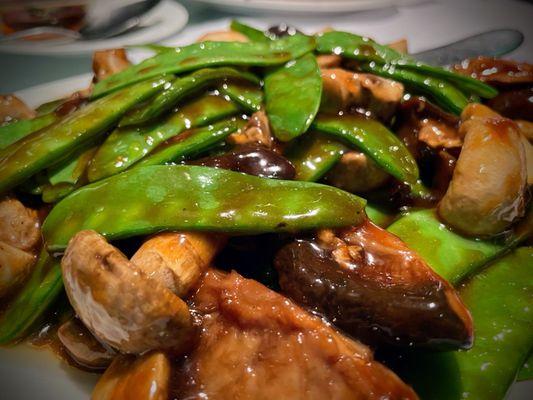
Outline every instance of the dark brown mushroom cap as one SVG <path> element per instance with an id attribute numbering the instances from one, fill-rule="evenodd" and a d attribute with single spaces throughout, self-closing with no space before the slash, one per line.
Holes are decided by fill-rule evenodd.
<path id="1" fill-rule="evenodd" d="M 472 321 L 469 313 L 452 287 L 443 279 L 433 272 L 427 264 L 398 238 L 367 221 L 359 227 L 339 231 L 336 236 L 330 233 L 331 243 L 313 241 L 297 241 L 284 246 L 276 256 L 275 264 L 280 276 L 280 284 L 284 293 L 296 301 L 316 310 L 344 331 L 368 344 L 374 345 L 427 346 L 439 348 L 469 348 L 472 342 Z"/>

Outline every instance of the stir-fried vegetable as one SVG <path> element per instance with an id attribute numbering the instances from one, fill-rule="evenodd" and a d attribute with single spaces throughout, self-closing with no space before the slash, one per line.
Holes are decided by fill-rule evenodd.
<path id="1" fill-rule="evenodd" d="M 362 218 L 365 201 L 358 197 L 328 186 L 302 182 L 265 179 L 223 170 L 193 166 L 151 166 L 137 168 L 81 188 L 57 204 L 47 218 L 43 226 L 43 232 L 48 250 L 53 251 L 63 250 L 71 236 L 82 229 L 92 229 L 104 234 L 109 240 L 153 233 L 166 229 L 173 230 L 186 229 L 220 231 L 244 233 L 283 232 L 333 226 L 344 226 L 358 223 Z"/>
<path id="2" fill-rule="evenodd" d="M 16 121 L 8 125 L 2 126 L 0 128 L 0 150 L 16 142 L 32 133 L 48 126 L 55 122 L 59 117 L 53 113 L 48 113 L 32 119 Z"/>

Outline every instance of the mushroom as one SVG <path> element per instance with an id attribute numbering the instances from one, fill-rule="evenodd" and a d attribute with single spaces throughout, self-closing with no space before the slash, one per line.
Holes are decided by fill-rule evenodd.
<path id="1" fill-rule="evenodd" d="M 131 65 L 127 57 L 126 52 L 123 48 L 102 50 L 94 52 L 92 66 L 94 74 L 94 82 L 98 82 L 106 78 L 127 68 Z"/>
<path id="2" fill-rule="evenodd" d="M 8 123 L 17 120 L 30 119 L 35 117 L 36 113 L 30 108 L 21 100 L 13 94 L 9 94 L 5 95 L 0 95 L 0 126 L 4 123 Z"/>
<path id="3" fill-rule="evenodd" d="M 13 198 L 6 198 L 0 202 L 0 299 L 10 294 L 19 287 L 24 282 L 31 272 L 32 268 L 36 261 L 36 253 L 41 243 L 40 226 L 40 222 L 36 211 L 26 207 L 19 201 Z"/>
<path id="4" fill-rule="evenodd" d="M 171 370 L 170 362 L 167 356 L 161 352 L 151 352 L 137 358 L 131 355 L 123 355 L 116 357 L 110 366 L 98 381 L 93 391 L 91 398 L 93 400 L 167 400 L 169 392 L 169 385 Z"/>
<path id="5" fill-rule="evenodd" d="M 183 232 L 167 232 L 155 235 L 144 242 L 131 259 L 131 262 L 149 278 L 157 281 L 178 296 L 183 298 L 195 286 L 201 275 L 207 268 L 218 251 L 226 240 L 222 236 L 209 233 Z"/>
<path id="6" fill-rule="evenodd" d="M 140 354 L 153 349 L 165 349 L 178 353 L 187 345 L 193 329 L 191 317 L 187 305 L 168 289 L 155 280 L 151 280 L 118 250 L 106 242 L 104 238 L 95 232 L 87 230 L 78 233 L 71 239 L 61 262 L 62 273 L 66 291 L 72 305 L 78 316 L 93 335 L 106 344 L 124 353 Z"/>
<path id="7" fill-rule="evenodd" d="M 81 366 L 93 370 L 97 370 L 104 369 L 110 365 L 116 355 L 115 351 L 98 341 L 87 329 L 79 319 L 75 318 L 71 318 L 60 326 L 57 332 L 58 338 L 66 351 L 75 362 Z"/>
<path id="8" fill-rule="evenodd" d="M 282 291 L 293 300 L 318 312 L 338 327 L 367 344 L 375 345 L 426 346 L 441 348 L 469 348 L 472 340 L 472 320 L 469 313 L 450 284 L 433 272 L 427 264 L 398 238 L 367 220 L 360 226 L 333 231 L 327 230 L 319 231 L 317 241 L 301 240 L 290 243 L 281 249 L 276 256 L 275 263 Z"/>
<path id="9" fill-rule="evenodd" d="M 477 236 L 488 236 L 500 233 L 507 229 L 519 218 L 523 215 L 526 203 L 527 166 L 525 153 L 520 131 L 514 122 L 501 116 L 487 107 L 479 104 L 470 104 L 464 109 L 461 118 L 460 132 L 466 137 L 449 186 L 438 207 L 439 216 L 449 225 L 465 234 Z"/>
<path id="10" fill-rule="evenodd" d="M 235 133 L 229 135 L 227 139 L 228 143 L 237 145 L 254 144 L 259 144 L 271 149 L 274 144 L 274 140 L 271 131 L 268 118 L 264 111 L 259 111 L 252 114 L 246 126 Z"/>
<path id="11" fill-rule="evenodd" d="M 333 68 L 331 69 L 322 69 L 323 90 L 321 107 L 323 111 L 334 112 L 338 112 L 339 110 L 360 109 L 371 114 L 382 121 L 389 121 L 395 113 L 397 106 L 403 97 L 404 89 L 403 84 L 371 74 L 361 73 L 356 73 L 339 68 Z"/>
<path id="12" fill-rule="evenodd" d="M 332 54 L 324 54 L 322 55 L 318 55 L 316 58 L 318 64 L 320 69 L 336 68 L 340 67 L 342 62 L 342 57 L 338 55 Z"/>
<path id="13" fill-rule="evenodd" d="M 342 155 L 339 161 L 325 177 L 326 181 L 331 185 L 353 193 L 360 193 L 369 191 L 381 187 L 387 182 L 389 175 L 382 170 L 376 163 L 363 153 L 356 151 L 349 151 Z"/>
<path id="14" fill-rule="evenodd" d="M 238 32 L 231 30 L 222 30 L 218 31 L 209 32 L 201 36 L 197 40 L 197 42 L 211 41 L 224 42 L 249 42 L 249 39 L 244 35 Z"/>

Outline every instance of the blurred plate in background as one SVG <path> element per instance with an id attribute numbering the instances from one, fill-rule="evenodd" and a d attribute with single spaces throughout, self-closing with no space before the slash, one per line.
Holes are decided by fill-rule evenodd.
<path id="1" fill-rule="evenodd" d="M 140 26 L 130 32 L 125 34 L 104 39 L 94 40 L 76 40 L 58 43 L 42 41 L 34 41 L 20 42 L 22 41 L 0 43 L 0 52 L 4 52 L 22 54 L 45 55 L 68 55 L 89 54 L 100 49 L 124 47 L 124 46 L 158 42 L 174 34 L 186 26 L 188 19 L 188 14 L 185 8 L 180 4 L 172 0 L 163 0 L 154 8 L 141 17 Z"/>

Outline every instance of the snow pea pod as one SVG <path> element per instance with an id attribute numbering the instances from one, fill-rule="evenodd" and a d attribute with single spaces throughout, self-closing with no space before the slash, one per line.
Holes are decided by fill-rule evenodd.
<path id="1" fill-rule="evenodd" d="M 22 338 L 28 330 L 44 313 L 61 292 L 63 286 L 59 261 L 50 256 L 47 251 L 43 249 L 29 279 L 7 307 L 0 320 L 0 344 L 5 344 L 12 343 Z"/>
<path id="2" fill-rule="evenodd" d="M 520 371 L 517 378 L 518 381 L 533 380 L 533 354 L 531 354 L 524 364 L 520 370 Z"/>
<path id="3" fill-rule="evenodd" d="M 122 172 L 154 150 L 158 145 L 168 139 L 181 133 L 187 129 L 205 125 L 237 113 L 239 109 L 236 105 L 220 96 L 204 95 L 186 104 L 164 120 L 155 122 L 146 126 L 118 128 L 110 135 L 100 147 L 93 159 L 88 170 L 88 178 L 91 182 Z"/>
<path id="4" fill-rule="evenodd" d="M 286 151 L 285 155 L 293 165 L 296 171 L 295 180 L 315 182 L 319 180 L 326 173 L 339 161 L 343 154 L 347 149 L 347 147 L 323 134 L 314 132 L 305 135 L 300 139 L 294 142 Z"/>
<path id="5" fill-rule="evenodd" d="M 532 211 L 516 228 L 512 235 L 506 240 L 502 242 L 475 239 L 461 236 L 440 222 L 434 210 L 421 210 L 406 214 L 391 225 L 388 230 L 402 239 L 410 248 L 414 250 L 431 266 L 434 271 L 454 285 L 459 284 L 462 280 L 471 275 L 490 261 L 500 256 L 527 238 L 533 232 Z"/>
<path id="6" fill-rule="evenodd" d="M 124 117 L 120 123 L 120 127 L 141 124 L 154 119 L 173 108 L 178 102 L 191 93 L 196 92 L 220 80 L 232 79 L 248 81 L 252 83 L 259 84 L 259 79 L 254 75 L 250 73 L 239 71 L 233 68 L 225 67 L 220 68 L 205 68 L 194 72 L 184 77 L 177 79 L 170 84 L 170 86 L 157 95 L 144 106 L 133 110 Z"/>
<path id="7" fill-rule="evenodd" d="M 314 121 L 312 125 L 316 130 L 333 136 L 344 141 L 357 148 L 366 154 L 372 159 L 385 171 L 402 182 L 409 184 L 412 187 L 416 186 L 419 179 L 419 172 L 416 162 L 401 140 L 378 121 L 354 115 L 347 115 L 339 116 L 335 115 L 319 114 Z"/>
<path id="8" fill-rule="evenodd" d="M 317 44 L 317 51 L 320 53 L 332 53 L 360 61 L 373 61 L 380 64 L 393 64 L 433 77 L 443 79 L 457 85 L 459 89 L 466 93 L 480 96 L 486 98 L 492 98 L 498 94 L 497 90 L 486 84 L 470 77 L 458 74 L 443 68 L 428 65 L 417 61 L 407 55 L 401 53 L 385 45 L 381 45 L 370 39 L 351 33 L 335 31 L 331 31 L 320 34 L 316 36 Z"/>
<path id="9" fill-rule="evenodd" d="M 95 229 L 110 240 L 148 234 L 165 230 L 195 230 L 253 234 L 355 225 L 362 221 L 365 201 L 356 196 L 332 187 L 313 183 L 262 178 L 226 170 L 206 167 L 179 165 L 157 165 L 136 168 L 81 188 L 57 204 L 52 210 L 43 224 L 43 233 L 48 251 L 64 251 L 70 238 L 77 232 L 84 229 Z"/>
<path id="10" fill-rule="evenodd" d="M 408 358 L 406 368 L 408 380 L 420 395 L 422 399 L 449 400 L 470 399 L 499 400 L 504 398 L 517 373 L 533 347 L 533 309 L 530 302 L 533 297 L 533 281 L 531 273 L 533 262 L 533 247 L 523 247 L 495 262 L 463 285 L 459 290 L 462 299 L 470 311 L 474 320 L 475 340 L 474 346 L 468 351 L 433 353 L 417 353 Z"/>
<path id="11" fill-rule="evenodd" d="M 59 122 L 26 137 L 0 151 L 0 193 L 5 192 L 29 178 L 36 173 L 56 163 L 64 157 L 103 134 L 117 122 L 127 110 L 136 104 L 157 92 L 167 81 L 162 78 L 157 78 L 130 87 L 93 102 L 65 117 Z"/>
<path id="12" fill-rule="evenodd" d="M 186 157 L 190 157 L 205 151 L 224 140 L 229 135 L 245 125 L 245 120 L 233 118 L 215 124 L 189 131 L 174 137 L 163 143 L 152 153 L 138 163 L 138 166 L 156 165 L 170 162 L 179 161 Z"/>
<path id="13" fill-rule="evenodd" d="M 307 130 L 317 113 L 321 102 L 322 86 L 321 74 L 315 55 L 308 54 L 268 73 L 265 78 L 264 83 L 266 110 L 274 134 L 280 141 L 289 141 L 302 134 Z"/>
<path id="14" fill-rule="evenodd" d="M 242 34 L 252 41 L 259 42 L 269 42 L 271 39 L 262 31 L 236 20 L 232 20 L 230 26 L 231 30 L 238 32 Z"/>
<path id="15" fill-rule="evenodd" d="M 430 97 L 434 102 L 445 110 L 458 115 L 468 103 L 468 98 L 457 88 L 452 84 L 446 81 L 436 77 L 429 77 L 418 72 L 406 69 L 392 64 L 386 65 L 382 65 L 375 63 L 362 63 L 358 66 L 362 71 L 369 72 L 404 83 L 407 86 Z"/>
<path id="16" fill-rule="evenodd" d="M 253 113 L 257 111 L 261 110 L 264 96 L 261 88 L 257 86 L 248 84 L 241 82 L 228 82 L 219 86 L 218 90 L 223 95 L 229 97 L 229 99 L 236 103 L 244 109 L 247 112 Z"/>
<path id="17" fill-rule="evenodd" d="M 0 150 L 12 144 L 34 132 L 46 127 L 55 122 L 59 117 L 53 113 L 49 113 L 27 120 L 22 120 L 16 121 L 8 125 L 2 126 L 0 128 Z"/>
<path id="18" fill-rule="evenodd" d="M 125 70 L 110 76 L 96 84 L 93 91 L 93 98 L 100 97 L 110 92 L 143 80 L 162 74 L 179 74 L 205 67 L 222 66 L 275 66 L 280 65 L 314 50 L 315 46 L 314 38 L 303 35 L 294 35 L 266 43 L 254 42 L 245 43 L 239 42 L 201 42 L 178 48 L 172 51 L 164 51 L 144 61 Z"/>

